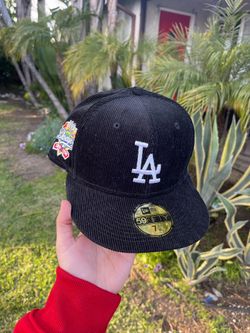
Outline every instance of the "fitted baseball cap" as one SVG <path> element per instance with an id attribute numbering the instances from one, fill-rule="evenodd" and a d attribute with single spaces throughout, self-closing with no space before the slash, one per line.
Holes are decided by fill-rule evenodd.
<path id="1" fill-rule="evenodd" d="M 50 150 L 48 156 L 56 164 L 67 171 L 66 187 L 67 197 L 72 205 L 72 218 L 79 230 L 91 240 L 104 247 L 115 251 L 133 253 L 161 251 L 186 247 L 201 239 L 208 229 L 209 219 L 207 208 L 193 184 L 187 169 L 194 148 L 194 127 L 188 113 L 176 102 L 158 94 L 150 92 L 138 87 L 134 87 L 98 93 L 86 99 L 75 108 L 63 125 Z"/>

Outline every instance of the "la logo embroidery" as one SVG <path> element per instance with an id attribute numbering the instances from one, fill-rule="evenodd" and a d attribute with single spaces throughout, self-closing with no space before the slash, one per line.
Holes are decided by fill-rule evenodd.
<path id="1" fill-rule="evenodd" d="M 137 163 L 136 169 L 132 169 L 132 173 L 134 174 L 138 174 L 138 178 L 133 178 L 133 182 L 138 183 L 144 184 L 146 183 L 146 179 L 142 178 L 146 175 L 153 177 L 149 180 L 149 184 L 159 183 L 161 178 L 157 178 L 157 175 L 159 175 L 161 170 L 161 164 L 158 164 L 156 168 L 155 164 L 154 159 L 152 152 L 148 157 L 142 168 L 143 149 L 148 147 L 148 143 L 137 141 L 135 141 L 135 145 L 138 146 L 138 150 Z"/>

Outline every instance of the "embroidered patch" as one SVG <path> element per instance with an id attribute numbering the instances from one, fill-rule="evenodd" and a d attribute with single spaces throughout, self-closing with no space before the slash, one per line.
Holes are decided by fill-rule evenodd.
<path id="1" fill-rule="evenodd" d="M 149 184 L 159 183 L 161 178 L 157 178 L 157 175 L 159 175 L 161 171 L 161 164 L 155 165 L 153 154 L 151 152 L 147 158 L 144 165 L 142 166 L 143 153 L 143 149 L 148 147 L 148 143 L 137 141 L 135 141 L 135 145 L 138 146 L 137 164 L 136 169 L 132 169 L 132 173 L 134 174 L 138 174 L 138 178 L 133 178 L 133 182 L 143 184 L 147 183 L 145 178 L 144 180 L 144 176 L 149 176 L 153 177 L 149 179 Z"/>
<path id="2" fill-rule="evenodd" d="M 69 158 L 71 153 L 68 151 L 73 149 L 73 147 L 77 131 L 76 125 L 74 121 L 70 120 L 70 121 L 65 122 L 56 138 L 59 140 L 55 142 L 53 146 L 53 149 L 57 151 L 57 156 L 63 155 L 62 156 L 65 160 Z"/>
<path id="3" fill-rule="evenodd" d="M 159 237 L 164 236 L 171 232 L 173 225 L 173 221 L 171 216 L 169 212 L 164 208 L 160 206 L 149 203 L 141 205 L 136 208 L 134 214 L 134 221 L 137 228 L 142 232 L 151 236 Z"/>

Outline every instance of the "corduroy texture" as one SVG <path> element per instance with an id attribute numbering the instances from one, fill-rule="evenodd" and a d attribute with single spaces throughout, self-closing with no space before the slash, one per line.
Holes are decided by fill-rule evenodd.
<path id="1" fill-rule="evenodd" d="M 185 247 L 199 240 L 205 233 L 208 227 L 209 219 L 206 207 L 187 174 L 187 167 L 193 151 L 194 143 L 194 130 L 192 122 L 187 112 L 175 101 L 137 87 L 96 94 L 78 105 L 68 119 L 75 122 L 77 129 L 77 133 L 72 151 L 70 151 L 70 158 L 64 161 L 62 156 L 57 156 L 56 150 L 50 149 L 49 158 L 68 172 L 67 183 L 67 196 L 72 205 L 72 216 L 78 228 L 93 241 L 105 247 L 116 251 L 127 252 L 152 252 Z M 145 203 L 150 203 L 163 207 L 171 214 L 173 221 L 173 229 L 165 236 L 160 236 L 145 234 L 136 227 L 133 217 L 136 207 Z M 159 182 L 152 182 L 152 174 L 143 174 L 144 183 L 140 183 L 135 180 L 139 175 L 131 171 L 138 167 L 139 152 L 136 141 L 147 145 L 143 150 L 140 169 L 145 164 L 149 156 L 153 157 L 153 164 L 148 164 L 147 170 L 151 171 L 159 165 L 161 169 L 157 176 Z"/>
<path id="2" fill-rule="evenodd" d="M 68 199 L 72 204 L 72 216 L 78 228 L 90 239 L 98 244 L 115 251 L 135 253 L 160 251 L 185 247 L 201 239 L 207 230 L 208 226 L 208 213 L 206 207 L 199 194 L 194 187 L 190 179 L 189 175 L 169 192 L 160 195 L 147 198 L 139 198 L 114 195 L 100 191 L 78 182 L 68 175 L 67 178 L 67 195 Z M 157 237 L 141 233 L 135 225 L 133 217 L 134 212 L 137 206 L 144 203 L 152 203 L 163 207 L 167 209 L 172 217 L 174 225 L 172 230 L 167 236 Z"/>

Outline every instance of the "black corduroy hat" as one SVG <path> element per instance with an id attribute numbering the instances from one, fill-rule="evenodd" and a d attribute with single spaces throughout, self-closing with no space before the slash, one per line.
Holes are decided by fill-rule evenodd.
<path id="1" fill-rule="evenodd" d="M 55 163 L 67 171 L 66 191 L 68 200 L 72 203 L 72 217 L 79 230 L 95 243 L 115 251 L 136 253 L 160 251 L 185 247 L 201 239 L 207 230 L 209 222 L 208 211 L 202 199 L 196 190 L 187 171 L 187 167 L 193 151 L 194 141 L 194 128 L 188 113 L 175 101 L 137 87 L 101 92 L 86 99 L 75 108 L 63 125 L 50 150 L 48 156 Z"/>

